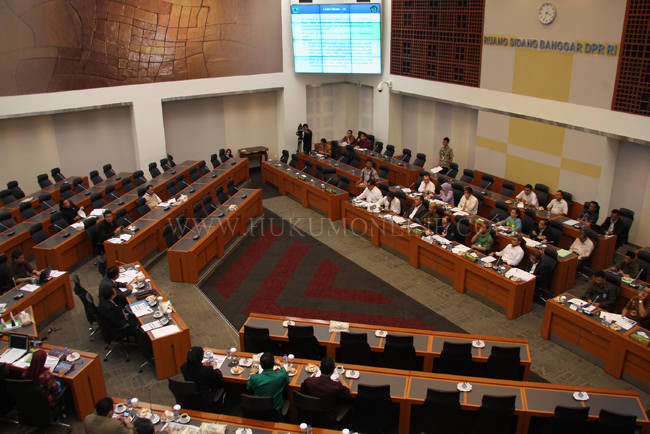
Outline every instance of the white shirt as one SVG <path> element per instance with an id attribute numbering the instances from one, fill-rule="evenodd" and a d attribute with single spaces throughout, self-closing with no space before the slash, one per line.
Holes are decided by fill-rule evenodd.
<path id="1" fill-rule="evenodd" d="M 379 202 L 383 197 L 381 192 L 380 189 L 375 186 L 372 190 L 370 190 L 366 187 L 362 193 L 358 196 L 357 195 L 357 199 L 362 200 L 364 200 L 373 204 Z"/>
<path id="2" fill-rule="evenodd" d="M 419 210 L 423 205 L 422 204 L 418 206 L 414 208 L 414 209 L 408 217 L 408 218 L 412 220 L 415 215 L 416 215 Z"/>
<path id="3" fill-rule="evenodd" d="M 616 221 L 612 220 L 609 221 L 611 222 L 609 227 L 607 231 L 609 232 L 613 232 L 614 230 L 615 223 L 619 220 L 617 219 Z"/>
<path id="4" fill-rule="evenodd" d="M 520 263 L 524 256 L 524 251 L 521 246 L 514 247 L 510 244 L 504 248 L 501 252 L 497 252 L 496 255 L 502 257 L 503 261 L 507 264 L 511 266 L 516 266 Z"/>
<path id="5" fill-rule="evenodd" d="M 529 272 L 530 274 L 534 274 L 536 267 L 539 263 L 539 262 L 535 263 L 532 263 L 531 268 Z"/>
<path id="6" fill-rule="evenodd" d="M 532 190 L 530 195 L 526 195 L 525 190 L 522 190 L 516 197 L 517 199 L 522 200 L 526 203 L 531 203 L 535 206 L 539 206 L 538 199 L 535 192 L 533 191 Z"/>
<path id="7" fill-rule="evenodd" d="M 547 208 L 553 213 L 558 214 L 567 214 L 568 212 L 568 207 L 567 203 L 563 198 L 559 201 L 556 200 L 558 199 L 553 199 L 549 204 Z"/>
<path id="8" fill-rule="evenodd" d="M 423 193 L 428 192 L 426 193 L 434 194 L 435 192 L 435 184 L 431 181 L 427 184 L 426 185 L 423 181 L 420 185 L 418 189 L 418 192 Z"/>
<path id="9" fill-rule="evenodd" d="M 588 257 L 594 249 L 594 244 L 588 237 L 584 243 L 577 237 L 570 248 L 570 251 L 578 255 L 580 259 Z"/>
<path id="10" fill-rule="evenodd" d="M 458 206 L 460 210 L 467 212 L 471 215 L 475 215 L 478 214 L 478 199 L 474 196 L 472 194 L 468 200 L 465 195 L 463 195 Z"/>
<path id="11" fill-rule="evenodd" d="M 394 212 L 398 214 L 401 214 L 401 204 L 398 198 L 393 198 L 393 199 L 389 204 L 388 198 L 389 197 L 385 196 L 376 205 L 381 206 Z"/>

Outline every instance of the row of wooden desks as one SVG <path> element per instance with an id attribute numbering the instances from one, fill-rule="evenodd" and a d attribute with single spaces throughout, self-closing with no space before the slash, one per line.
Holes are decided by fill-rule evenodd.
<path id="1" fill-rule="evenodd" d="M 391 184 L 395 184 L 405 186 L 410 186 L 416 182 L 419 176 L 419 172 L 425 169 L 408 163 L 404 163 L 397 158 L 393 158 L 365 149 L 355 149 L 355 153 L 361 157 L 362 162 L 370 158 L 375 162 L 377 170 L 383 164 L 389 166 L 389 173 L 388 180 Z M 347 149 L 343 146 L 339 146 L 339 153 Z"/>
<path id="2" fill-rule="evenodd" d="M 349 198 L 348 192 L 332 186 L 319 179 L 315 178 L 310 175 L 303 174 L 294 168 L 277 160 L 261 162 L 262 174 L 262 179 L 264 183 L 270 183 L 278 187 L 280 194 L 290 194 L 298 198 L 306 209 L 312 206 L 326 213 L 330 220 L 337 220 L 341 218 L 341 204 Z M 300 175 L 303 179 L 299 178 Z"/>
<path id="3" fill-rule="evenodd" d="M 424 330 L 392 327 L 381 327 L 391 335 L 407 336 L 413 336 L 417 356 L 422 359 L 424 372 L 433 372 L 435 358 L 439 358 L 443 348 L 444 342 L 465 343 L 471 343 L 475 340 L 484 340 L 485 348 L 472 348 L 473 362 L 486 363 L 493 346 L 514 347 L 519 347 L 523 379 L 527 381 L 530 371 L 531 361 L 528 343 L 526 339 L 509 338 L 431 331 Z M 287 328 L 283 326 L 283 321 L 293 321 L 298 325 L 311 325 L 314 329 L 314 334 L 322 347 L 326 348 L 327 356 L 337 359 L 337 353 L 340 347 L 341 333 L 330 331 L 329 321 L 291 317 L 283 317 L 265 314 L 252 313 L 240 330 L 240 348 L 246 352 L 246 345 L 244 337 L 244 326 L 268 329 L 271 339 L 278 342 L 288 342 Z M 372 352 L 383 353 L 386 338 L 379 338 L 375 334 L 379 327 L 373 325 L 350 323 L 349 333 L 365 333 Z"/>
<path id="4" fill-rule="evenodd" d="M 422 237 L 412 234 L 406 229 L 383 218 L 384 212 L 378 214 L 367 211 L 348 202 L 343 202 L 342 209 L 343 227 L 360 231 L 369 237 L 372 245 L 387 247 L 400 255 L 415 268 L 425 267 L 436 276 L 453 285 L 454 289 L 462 293 L 469 293 L 475 298 L 503 313 L 510 319 L 514 319 L 532 310 L 535 283 L 535 279 L 522 282 L 517 282 L 454 253 L 438 245 L 427 242 Z M 485 256 L 477 252 L 478 257 Z"/>
<path id="5" fill-rule="evenodd" d="M 628 331 L 622 330 L 617 331 L 602 324 L 599 315 L 600 309 L 596 310 L 593 316 L 578 312 L 570 308 L 568 303 L 554 300 L 547 300 L 541 334 L 544 339 L 550 339 L 589 360 L 599 366 L 603 367 L 604 371 L 617 378 L 621 378 L 650 393 L 650 348 L 631 338 L 630 335 L 640 330 L 650 334 L 647 330 L 643 329 L 637 325 Z M 571 294 L 566 293 L 567 300 L 574 298 Z"/>
<path id="6" fill-rule="evenodd" d="M 248 224 L 254 217 L 263 215 L 262 196 L 261 190 L 249 189 L 242 189 L 219 207 L 211 214 L 197 225 L 167 251 L 171 280 L 177 282 L 198 283 L 200 271 L 214 258 L 224 257 L 226 245 L 237 235 L 243 236 L 247 229 Z M 238 207 L 231 211 L 230 206 Z"/>
<path id="7" fill-rule="evenodd" d="M 73 370 L 61 377 L 56 377 L 63 383 L 68 386 L 72 394 L 77 416 L 79 420 L 83 421 L 87 415 L 93 412 L 97 401 L 107 396 L 107 393 L 102 370 L 99 355 L 92 353 L 70 349 L 71 352 L 79 352 L 81 357 L 77 361 L 73 362 L 75 366 Z M 5 351 L 8 346 L 8 338 L 4 336 L 0 338 L 0 354 Z M 54 349 L 64 350 L 64 348 L 47 344 L 43 344 L 38 348 L 47 351 Z M 18 377 L 25 370 L 12 365 L 8 365 L 10 370 L 15 372 L 14 377 Z"/>

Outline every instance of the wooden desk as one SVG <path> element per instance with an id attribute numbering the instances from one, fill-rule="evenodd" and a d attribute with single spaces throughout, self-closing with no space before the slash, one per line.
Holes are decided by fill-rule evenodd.
<path id="1" fill-rule="evenodd" d="M 36 325 L 41 323 L 62 307 L 65 306 L 67 310 L 73 309 L 75 304 L 70 282 L 70 277 L 68 273 L 65 273 L 60 276 L 53 278 L 47 282 L 38 289 L 32 292 L 18 291 L 24 295 L 21 299 L 15 300 L 16 290 L 12 290 L 0 296 L 0 303 L 6 303 L 5 312 L 2 317 L 5 321 L 10 317 L 10 313 L 16 315 L 29 307 L 33 308 L 33 317 Z M 20 284 L 19 288 L 25 285 Z"/>
<path id="2" fill-rule="evenodd" d="M 179 332 L 156 338 L 151 331 L 147 332 L 152 344 L 154 359 L 156 368 L 157 378 L 161 380 L 175 375 L 181 373 L 180 367 L 187 361 L 187 354 L 191 346 L 191 340 L 189 327 L 185 324 L 178 312 L 173 311 L 169 325 L 175 324 L 180 330 Z M 143 267 L 140 267 L 146 278 L 151 280 L 152 287 L 163 297 L 163 302 L 168 300 L 161 288 L 151 277 Z M 139 325 L 147 324 L 157 320 L 152 313 L 138 318 Z M 137 292 L 133 292 L 128 298 L 128 304 L 136 303 Z M 131 268 L 138 262 L 123 267 L 127 269 Z M 155 313 L 157 306 L 153 308 Z"/>
<path id="3" fill-rule="evenodd" d="M 338 176 L 347 176 L 350 180 L 348 188 L 348 192 L 356 196 L 360 195 L 366 187 L 366 185 L 362 183 L 361 170 L 345 164 L 337 162 L 337 160 L 327 157 L 323 160 L 313 157 L 310 155 L 299 152 L 297 155 L 299 160 L 298 165 L 298 169 L 302 169 L 305 165 L 304 161 L 308 160 L 312 162 L 314 169 L 317 164 L 326 167 L 336 169 Z M 379 178 L 376 182 L 378 184 L 388 184 L 387 180 L 383 178 Z"/>
<path id="4" fill-rule="evenodd" d="M 416 354 L 422 361 L 423 370 L 427 372 L 433 372 L 435 359 L 439 358 L 445 341 L 460 343 L 470 343 L 474 340 L 481 339 L 486 343 L 485 349 L 472 348 L 473 360 L 477 363 L 486 363 L 493 346 L 516 346 L 520 348 L 520 354 L 523 380 L 529 378 L 531 361 L 528 343 L 527 339 L 506 338 L 458 333 L 451 333 L 392 327 L 380 327 L 392 334 L 413 336 Z M 310 325 L 314 327 L 314 333 L 320 344 L 326 348 L 327 355 L 337 360 L 337 356 L 340 345 L 340 333 L 334 332 L 329 332 L 329 321 L 252 313 L 244 325 L 260 328 L 269 329 L 271 339 L 278 342 L 288 342 L 287 328 L 283 327 L 283 321 L 288 320 L 294 321 L 298 324 Z M 379 326 L 354 323 L 350 323 L 349 333 L 366 333 L 372 352 L 383 353 L 386 338 L 379 338 L 374 335 Z M 244 326 L 239 330 L 240 344 L 241 351 L 246 351 L 246 347 L 244 335 Z"/>
<path id="5" fill-rule="evenodd" d="M 399 159 L 386 157 L 385 155 L 375 153 L 369 150 L 365 150 L 355 149 L 355 153 L 360 155 L 362 162 L 369 158 L 375 161 L 377 170 L 383 164 L 388 166 L 390 170 L 389 171 L 388 181 L 392 184 L 397 184 L 405 187 L 409 187 L 417 181 L 420 171 L 426 170 L 422 168 L 408 163 L 402 163 Z M 345 147 L 339 145 L 339 153 L 347 149 Z"/>
<path id="6" fill-rule="evenodd" d="M 17 249 L 23 251 L 26 258 L 32 256 L 35 244 L 31 237 L 29 229 L 33 224 L 29 222 L 22 222 L 11 228 L 12 231 L 5 231 L 0 234 L 0 253 L 5 253 L 9 259 L 13 251 Z M 14 232 L 14 235 L 8 235 L 9 232 Z"/>
<path id="7" fill-rule="evenodd" d="M 380 217 L 383 213 L 376 215 L 345 201 L 342 205 L 343 227 L 356 229 L 368 235 L 375 246 L 386 246 L 395 251 L 417 269 L 422 265 L 433 271 L 435 275 L 445 277 L 447 282 L 461 293 L 471 292 L 473 297 L 505 314 L 511 320 L 531 311 L 534 293 L 535 279 L 517 283 L 504 276 L 453 253 L 437 245 L 431 244 L 399 226 Z"/>
<path id="8" fill-rule="evenodd" d="M 347 191 L 342 190 L 327 184 L 320 180 L 308 175 L 303 175 L 308 179 L 304 182 L 295 175 L 298 171 L 292 167 L 278 161 L 273 160 L 272 164 L 268 162 L 262 162 L 262 179 L 264 183 L 270 183 L 278 187 L 280 194 L 290 194 L 301 200 L 303 207 L 307 208 L 313 206 L 327 213 L 329 219 L 333 221 L 341 218 L 341 203 L 348 199 L 349 195 Z M 335 193 L 331 194 L 324 190 L 321 185 L 328 189 L 332 189 Z"/>
<path id="9" fill-rule="evenodd" d="M 238 150 L 240 158 L 260 158 L 260 164 L 263 156 L 264 161 L 268 161 L 268 148 L 261 146 L 256 146 L 254 147 L 250 147 Z"/>
<path id="10" fill-rule="evenodd" d="M 549 299 L 546 304 L 544 319 L 540 333 L 543 338 L 552 340 L 597 365 L 603 367 L 604 371 L 617 378 L 621 378 L 650 393 L 650 349 L 628 336 L 638 330 L 644 330 L 637 326 L 628 331 L 616 331 L 601 324 L 598 316 L 600 309 L 592 316 L 576 312 L 568 307 L 568 302 L 565 304 Z M 568 300 L 575 298 L 571 294 L 565 293 Z"/>
<path id="11" fill-rule="evenodd" d="M 211 214 L 167 251 L 171 280 L 176 282 L 199 283 L 199 272 L 214 258 L 222 258 L 225 254 L 225 247 L 231 239 L 238 235 L 244 235 L 248 224 L 254 216 L 261 216 L 263 212 L 261 190 L 247 189 L 242 189 Z M 232 205 L 236 205 L 237 209 L 233 212 L 227 209 Z M 224 217 L 217 217 L 218 213 L 223 213 Z M 240 196 L 247 195 L 245 199 Z M 193 239 L 196 235 L 199 239 Z"/>
<path id="12" fill-rule="evenodd" d="M 107 393 L 102 370 L 99 355 L 92 353 L 69 349 L 71 352 L 78 351 L 81 357 L 75 364 L 75 369 L 68 373 L 62 377 L 56 377 L 61 381 L 68 386 L 72 394 L 78 420 L 83 421 L 87 415 L 93 412 L 97 401 L 107 396 Z M 0 351 L 4 351 L 8 344 L 8 338 L 4 335 L 0 340 Z M 38 348 L 49 351 L 55 348 L 62 350 L 65 348 L 50 345 L 45 343 Z M 11 371 L 23 372 L 25 370 L 17 368 L 12 365 L 8 365 Z"/>
<path id="13" fill-rule="evenodd" d="M 19 327 L 4 331 L 5 333 L 14 334 L 19 334 L 26 335 L 33 339 L 38 339 L 38 332 L 36 323 L 29 324 L 23 324 Z M 34 318 L 34 311 L 31 306 L 23 310 L 33 318 Z M 11 319 L 8 311 L 7 314 L 2 316 L 6 323 Z M 0 344 L 0 348 L 4 348 Z"/>
<path id="14" fill-rule="evenodd" d="M 615 235 L 606 237 L 599 235 L 595 244 L 594 249 L 591 255 L 591 268 L 594 270 L 600 270 L 608 267 L 612 265 L 614 260 L 614 256 L 616 249 L 616 241 L 617 237 Z M 560 240 L 560 247 L 568 250 L 572 244 L 579 235 L 580 229 L 573 227 L 574 226 L 563 225 L 563 233 Z M 563 222 L 571 219 L 564 216 L 558 216 L 552 220 Z"/>

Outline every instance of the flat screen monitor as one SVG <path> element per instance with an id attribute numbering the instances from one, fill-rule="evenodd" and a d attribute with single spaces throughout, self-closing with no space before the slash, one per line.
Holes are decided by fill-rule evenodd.
<path id="1" fill-rule="evenodd" d="M 381 3 L 361 3 L 359 4 L 291 4 L 291 12 L 295 73 L 340 73 L 381 74 Z"/>

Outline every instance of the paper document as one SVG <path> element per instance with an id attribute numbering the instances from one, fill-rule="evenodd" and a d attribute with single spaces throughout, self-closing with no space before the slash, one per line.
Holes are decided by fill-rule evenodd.
<path id="1" fill-rule="evenodd" d="M 405 222 L 407 220 L 402 217 L 398 216 L 393 216 L 393 221 L 397 224 L 401 224 Z"/>
<path id="2" fill-rule="evenodd" d="M 457 211 L 453 213 L 455 216 L 469 216 L 469 213 L 464 211 Z"/>
<path id="3" fill-rule="evenodd" d="M 136 317 L 139 317 L 153 313 L 153 311 L 146 301 L 142 299 L 142 301 L 134 303 L 129 305 L 131 310 Z"/>
<path id="4" fill-rule="evenodd" d="M 557 251 L 558 256 L 563 257 L 570 255 L 572 253 L 569 250 L 561 249 Z"/>
<path id="5" fill-rule="evenodd" d="M 568 220 L 563 222 L 564 225 L 573 226 L 579 223 L 581 223 L 575 220 Z"/>
<path id="6" fill-rule="evenodd" d="M 22 357 L 27 351 L 23 349 L 15 348 L 10 348 L 10 349 L 4 352 L 0 358 L 0 363 L 8 363 L 10 364 Z"/>
<path id="7" fill-rule="evenodd" d="M 627 331 L 634 327 L 636 324 L 636 322 L 630 322 L 630 320 L 624 317 L 623 317 L 619 320 L 615 321 L 617 325 L 618 325 Z"/>
<path id="8" fill-rule="evenodd" d="M 471 250 L 469 247 L 462 245 L 458 244 L 460 245 L 457 245 L 452 248 L 452 252 L 456 253 L 463 252 L 463 253 L 468 251 Z"/>
<path id="9" fill-rule="evenodd" d="M 433 239 L 442 244 L 446 245 L 451 243 L 452 242 L 443 237 L 439 235 L 433 235 Z"/>
<path id="10" fill-rule="evenodd" d="M 406 193 L 410 193 L 411 191 L 411 189 L 409 188 L 401 188 L 402 191 Z"/>
<path id="11" fill-rule="evenodd" d="M 180 329 L 175 325 L 170 325 L 156 329 L 154 329 L 151 333 L 154 338 L 158 338 L 166 336 L 175 333 L 180 332 Z"/>
<path id="12" fill-rule="evenodd" d="M 536 241 L 524 236 L 523 239 L 525 240 L 526 244 L 528 247 L 535 248 L 541 244 L 540 242 Z"/>
<path id="13" fill-rule="evenodd" d="M 114 244 L 119 244 L 123 242 L 124 241 L 119 238 L 111 238 L 107 240 L 107 241 Z"/>
<path id="14" fill-rule="evenodd" d="M 121 234 L 119 238 L 124 241 L 128 241 L 131 237 L 132 239 L 132 235 L 126 234 Z"/>
<path id="15" fill-rule="evenodd" d="M 120 274 L 116 282 L 128 284 L 133 281 L 136 277 L 138 273 L 134 270 L 128 270 Z"/>
<path id="16" fill-rule="evenodd" d="M 150 323 L 142 325 L 141 328 L 144 332 L 147 332 L 154 329 L 159 328 L 163 326 L 161 322 L 158 320 L 157 320 Z"/>
<path id="17" fill-rule="evenodd" d="M 46 359 L 45 365 L 45 368 L 52 370 L 57 365 L 59 361 L 59 357 L 48 355 Z"/>
<path id="18" fill-rule="evenodd" d="M 569 303 L 574 304 L 579 306 L 583 306 L 589 304 L 588 302 L 580 299 L 574 298 L 573 298 L 569 300 Z"/>
<path id="19" fill-rule="evenodd" d="M 523 270 L 516 268 L 511 268 L 511 269 L 507 271 L 505 275 L 509 278 L 512 277 L 516 277 L 521 279 L 525 281 L 528 281 L 536 277 L 534 275 Z"/>
<path id="20" fill-rule="evenodd" d="M 95 209 L 91 212 L 90 216 L 95 216 L 99 217 L 104 215 L 102 214 L 106 211 L 103 209 Z"/>
<path id="21" fill-rule="evenodd" d="M 442 169 L 443 168 L 439 166 L 435 166 L 437 167 L 432 168 L 430 172 L 433 173 L 439 173 Z"/>
<path id="22" fill-rule="evenodd" d="M 496 261 L 496 258 L 495 258 L 491 256 L 486 256 L 482 258 L 481 257 L 481 262 L 482 261 L 486 263 L 490 263 Z"/>
<path id="23" fill-rule="evenodd" d="M 55 278 L 63 275 L 67 272 L 63 271 L 55 270 L 51 270 L 50 275 L 50 277 Z"/>
<path id="24" fill-rule="evenodd" d="M 600 318 L 603 319 L 603 318 L 609 320 L 607 321 L 615 322 L 620 320 L 624 317 L 621 316 L 623 315 L 602 311 L 600 313 Z"/>
<path id="25" fill-rule="evenodd" d="M 213 355 L 213 360 L 217 362 L 217 368 L 221 368 L 221 367 L 224 362 L 226 358 L 226 356 L 224 355 Z M 202 362 L 207 360 L 209 359 L 204 358 L 202 361 Z M 260 373 L 262 370 L 260 366 L 260 368 Z"/>
<path id="26" fill-rule="evenodd" d="M 33 292 L 41 287 L 35 284 L 26 284 L 19 288 L 19 289 L 26 292 Z"/>
<path id="27" fill-rule="evenodd" d="M 25 369 L 29 367 L 31 362 L 32 357 L 32 353 L 27 353 L 22 357 L 18 360 L 11 364 L 14 366 L 18 368 Z"/>

